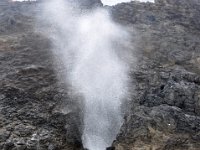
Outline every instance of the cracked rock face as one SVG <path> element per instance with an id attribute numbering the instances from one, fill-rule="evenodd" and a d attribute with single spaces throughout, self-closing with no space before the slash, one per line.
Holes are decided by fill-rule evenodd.
<path id="1" fill-rule="evenodd" d="M 200 44 L 200 32 L 199 23 L 200 12 L 199 1 L 157 0 L 156 3 L 139 3 L 135 2 L 120 4 L 111 8 L 113 17 L 116 21 L 136 30 L 138 32 L 135 36 L 140 37 L 136 47 L 138 58 L 138 65 L 136 70 L 132 74 L 135 86 L 134 94 L 131 103 L 132 107 L 130 111 L 125 117 L 125 121 L 117 138 L 112 145 L 118 150 L 128 150 L 132 149 L 137 150 L 156 150 L 160 149 L 167 150 L 198 150 L 200 146 L 200 110 L 200 99 L 199 95 L 200 91 L 200 70 L 199 66 Z"/>
<path id="2" fill-rule="evenodd" d="M 143 3 L 133 2 L 120 4 L 112 7 L 106 7 L 112 14 L 113 19 L 117 22 L 128 27 L 133 38 L 133 44 L 129 46 L 137 51 L 138 64 L 133 64 L 134 71 L 130 73 L 134 89 L 130 91 L 132 96 L 128 104 L 131 108 L 126 114 L 124 118 L 124 122 L 118 135 L 112 146 L 107 149 L 128 150 L 199 150 L 200 144 L 200 25 L 200 5 L 198 0 L 156 0 L 156 3 Z M 72 95 L 70 87 L 66 86 L 64 81 L 57 79 L 50 50 L 51 42 L 34 29 L 35 16 L 40 10 L 39 3 L 17 3 L 12 5 L 0 5 L 0 117 L 0 149 L 5 150 L 77 150 L 82 149 L 81 135 L 82 133 L 82 119 L 78 101 L 80 97 Z M 133 29 L 138 33 L 132 33 Z M 88 1 L 94 4 L 93 1 Z"/>
<path id="3" fill-rule="evenodd" d="M 36 14 L 37 6 L 26 3 L 22 4 L 16 4 L 6 7 L 2 6 L 3 11 L 0 15 L 0 75 L 0 150 L 48 150 L 81 149 L 81 122 L 78 105 L 75 103 L 78 101 L 73 99 L 68 92 L 69 87 L 65 86 L 64 81 L 58 81 L 53 66 L 52 57 L 49 50 L 51 45 L 48 39 L 47 39 L 40 34 L 35 32 L 33 25 L 35 20 L 34 15 Z M 63 105 L 70 109 L 63 108 Z"/>

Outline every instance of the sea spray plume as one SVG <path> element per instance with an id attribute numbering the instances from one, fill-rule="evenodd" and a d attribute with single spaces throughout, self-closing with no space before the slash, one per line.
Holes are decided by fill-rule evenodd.
<path id="1" fill-rule="evenodd" d="M 65 69 L 69 69 L 72 67 L 71 62 L 73 60 L 72 56 L 75 51 L 75 50 L 71 49 L 74 47 L 73 44 L 75 45 L 75 40 L 73 43 L 72 37 L 74 33 L 72 33 L 76 30 L 74 27 L 75 21 L 76 23 L 76 18 L 74 12 L 74 6 L 64 0 L 51 0 L 43 3 L 43 10 L 42 17 L 39 17 L 41 22 L 48 25 L 49 27 L 46 31 L 46 36 L 48 36 L 51 40 L 53 44 L 53 46 L 52 51 L 57 58 L 59 60 L 54 60 L 57 62 L 62 63 L 65 68 Z"/>
<path id="2" fill-rule="evenodd" d="M 127 95 L 128 69 L 127 64 L 120 58 L 126 56 L 119 56 L 119 50 L 115 45 L 119 43 L 123 43 L 123 41 L 128 39 L 128 34 L 122 27 L 114 23 L 106 10 L 100 9 L 96 9 L 89 12 L 87 11 L 81 14 L 76 12 L 74 6 L 62 0 L 51 0 L 51 2 L 46 3 L 44 6 L 44 21 L 51 26 L 51 27 L 47 34 L 51 39 L 54 45 L 53 52 L 59 57 L 59 61 L 64 65 L 66 70 L 65 74 L 67 83 L 71 85 L 75 91 L 82 95 L 84 99 L 83 116 L 84 116 L 83 121 L 84 126 L 82 138 L 84 147 L 89 148 L 91 150 L 101 150 L 111 145 L 112 142 L 115 138 L 119 130 L 122 123 L 121 106 L 122 101 Z"/>
<path id="3" fill-rule="evenodd" d="M 125 65 L 116 54 L 116 49 L 113 49 L 113 44 L 122 38 L 122 37 L 127 36 L 125 32 L 118 26 L 112 22 L 107 11 L 100 9 L 95 11 L 81 17 L 77 23 L 78 27 L 77 29 L 79 40 L 78 50 L 76 63 L 73 69 L 72 76 L 73 85 L 84 95 L 85 101 L 84 126 L 83 138 L 84 146 L 92 150 L 100 150 L 104 149 L 111 144 L 120 128 L 122 121 L 120 108 L 121 104 L 121 99 L 123 99 L 126 94 L 127 80 L 127 69 Z"/>

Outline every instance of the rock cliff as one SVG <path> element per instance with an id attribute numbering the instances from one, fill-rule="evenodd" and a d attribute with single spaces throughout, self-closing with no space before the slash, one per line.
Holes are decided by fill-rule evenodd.
<path id="1" fill-rule="evenodd" d="M 27 2 L 21 3 L 16 2 L 5 6 L 0 7 L 0 34 L 0 114 L 0 150 L 62 150 L 66 149 L 73 150 L 82 148 L 81 139 L 81 120 L 77 103 L 77 97 L 74 101 L 70 94 L 70 89 L 65 85 L 64 81 L 58 80 L 53 67 L 52 56 L 49 50 L 51 45 L 50 41 L 40 34 L 35 31 L 35 16 L 40 10 L 39 6 L 40 4 Z"/>
<path id="2" fill-rule="evenodd" d="M 127 102 L 131 109 L 126 113 L 122 127 L 115 141 L 110 149 L 125 150 L 199 150 L 200 146 L 200 25 L 200 0 L 156 0 L 156 3 L 142 3 L 136 2 L 124 3 L 111 7 L 105 6 L 111 13 L 114 20 L 129 29 L 132 36 L 133 42 L 130 46 L 134 51 L 138 58 L 137 63 L 132 65 L 134 71 L 130 73 L 133 87 L 130 91 L 131 99 Z M 17 3 L 0 4 L 0 117 L 0 149 L 5 150 L 69 150 L 82 149 L 81 137 L 82 129 L 81 125 L 82 123 L 81 112 L 78 103 L 80 98 L 71 94 L 71 89 L 65 85 L 64 81 L 57 79 L 52 60 L 52 56 L 49 50 L 51 46 L 51 42 L 35 30 L 34 24 L 36 15 L 40 11 L 40 3 L 31 2 L 27 2 Z M 98 0 L 96 4 L 92 2 L 91 6 L 102 5 Z"/>
<path id="3" fill-rule="evenodd" d="M 160 149 L 167 150 L 182 150 L 184 149 L 195 150 L 199 149 L 200 137 L 199 139 L 200 129 L 200 113 L 199 94 L 200 90 L 199 81 L 200 77 L 199 74 L 200 34 L 200 30 L 199 26 L 200 20 L 200 4 L 198 0 L 187 1 L 177 0 L 157 0 L 156 3 L 141 3 L 135 2 L 120 4 L 111 8 L 115 20 L 134 29 L 138 32 L 132 36 L 138 36 L 139 40 L 135 48 L 138 56 L 138 65 L 136 71 L 132 72 L 135 88 L 131 103 L 132 107 L 128 115 L 125 116 L 125 121 L 114 145 L 119 150 L 137 149 L 152 150 Z"/>

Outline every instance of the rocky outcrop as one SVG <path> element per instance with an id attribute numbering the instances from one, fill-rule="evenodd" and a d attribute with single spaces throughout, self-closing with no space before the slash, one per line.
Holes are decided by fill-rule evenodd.
<path id="1" fill-rule="evenodd" d="M 200 140 L 199 136 L 200 132 L 200 125 L 199 121 L 200 117 L 200 99 L 199 95 L 200 91 L 200 86 L 199 82 L 200 76 L 199 60 L 200 48 L 200 37 L 199 18 L 200 16 L 199 1 L 159 0 L 154 3 L 143 3 L 133 2 L 120 4 L 112 8 L 113 18 L 120 23 L 125 25 L 137 31 L 133 33 L 133 38 L 137 44 L 134 44 L 138 58 L 138 65 L 136 70 L 132 73 L 132 77 L 135 88 L 132 92 L 132 99 L 131 103 L 132 107 L 130 111 L 125 117 L 125 121 L 117 138 L 113 145 L 118 150 L 129 150 L 131 149 L 138 150 L 142 149 L 147 150 L 155 150 L 159 149 L 168 150 L 198 150 L 200 146 Z"/>
<path id="2" fill-rule="evenodd" d="M 189 0 L 191 1 L 183 0 L 155 0 L 155 3 L 158 4 L 165 5 L 165 6 L 169 5 L 167 6 L 171 5 L 176 6 L 174 5 L 179 6 L 185 7 L 190 6 L 188 7 L 195 6 L 200 5 L 200 4 L 199 0 Z"/>
<path id="3" fill-rule="evenodd" d="M 112 14 L 114 20 L 129 29 L 133 39 L 133 44 L 129 45 L 138 59 L 137 66 L 134 62 L 131 67 L 133 71 L 130 74 L 132 81 L 130 91 L 131 100 L 127 102 L 130 108 L 124 118 L 124 123 L 115 141 L 110 149 L 125 150 L 159 150 L 198 150 L 200 146 L 200 33 L 200 5 L 198 0 L 156 0 L 156 3 L 145 3 L 133 2 L 120 4 L 112 7 L 106 7 Z M 57 79 L 52 60 L 50 50 L 51 44 L 48 39 L 35 30 L 33 26 L 35 21 L 35 14 L 41 11 L 38 3 L 14 3 L 10 5 L 5 4 L 0 6 L 0 97 L 0 149 L 5 150 L 68 150 L 82 149 L 81 137 L 82 129 L 82 125 L 81 112 L 78 104 L 80 97 L 76 95 L 72 95 L 70 87 L 66 87 L 65 82 Z M 88 1 L 87 5 L 91 6 L 102 5 L 99 1 Z"/>
<path id="4" fill-rule="evenodd" d="M 0 132 L 0 149 L 4 150 L 70 150 L 81 149 L 82 146 L 81 141 L 81 124 L 80 111 L 78 105 L 77 106 L 78 99 L 73 96 L 69 93 L 69 87 L 65 86 L 64 81 L 57 79 L 53 66 L 52 57 L 50 51 L 51 44 L 48 39 L 35 31 L 33 26 L 35 21 L 34 16 L 38 8 L 36 4 L 31 5 L 27 3 L 19 4 L 18 3 L 5 8 L 3 12 L 0 13 L 0 65 Z"/>

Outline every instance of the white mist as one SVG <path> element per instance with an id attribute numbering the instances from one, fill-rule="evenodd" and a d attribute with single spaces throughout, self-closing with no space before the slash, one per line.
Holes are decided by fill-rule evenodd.
<path id="1" fill-rule="evenodd" d="M 84 126 L 82 138 L 84 146 L 90 150 L 103 150 L 110 146 L 118 133 L 122 123 L 121 106 L 122 101 L 127 94 L 127 82 L 128 77 L 127 72 L 128 68 L 125 62 L 124 63 L 119 55 L 124 53 L 118 47 L 119 44 L 126 40 L 128 36 L 122 27 L 114 23 L 109 16 L 109 14 L 106 10 L 98 9 L 82 14 L 78 14 L 74 12 L 71 6 L 62 0 L 53 0 L 45 4 L 43 20 L 44 21 L 51 25 L 51 30 L 46 33 L 51 38 L 54 45 L 53 51 L 58 57 L 67 70 L 66 75 L 66 79 L 71 85 L 75 91 L 83 96 L 84 106 L 83 105 Z"/>
<path id="2" fill-rule="evenodd" d="M 97 10 L 85 16 L 82 16 L 78 22 L 78 26 L 77 30 L 79 37 L 77 59 L 75 65 L 73 69 L 72 74 L 73 85 L 84 95 L 85 101 L 84 121 L 83 142 L 85 147 L 92 150 L 102 150 L 111 145 L 112 142 L 115 138 L 120 128 L 122 121 L 120 108 L 121 104 L 121 100 L 124 98 L 126 91 L 126 86 L 127 74 L 125 65 L 120 59 L 117 55 L 114 46 L 125 34 L 121 28 L 113 23 L 109 17 L 108 13 L 104 10 Z"/>

